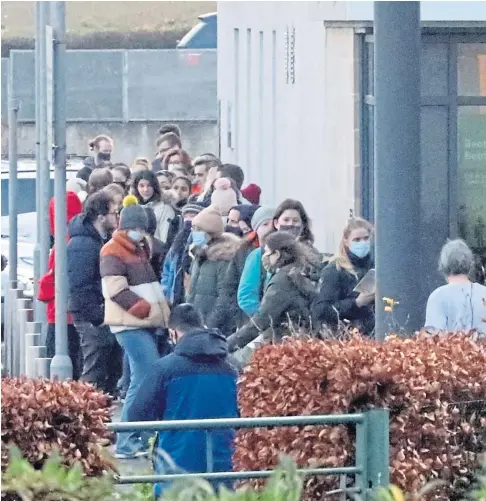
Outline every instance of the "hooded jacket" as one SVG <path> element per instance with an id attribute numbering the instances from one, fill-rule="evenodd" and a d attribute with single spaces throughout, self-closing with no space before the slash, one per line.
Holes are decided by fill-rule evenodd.
<path id="1" fill-rule="evenodd" d="M 55 248 L 52 246 L 49 256 L 47 269 L 47 273 L 39 280 L 39 286 L 38 299 L 46 302 L 47 310 L 47 321 L 50 325 L 55 323 L 55 302 L 54 298 L 55 282 Z M 80 200 L 76 193 L 67 190 L 66 197 L 67 224 L 76 216 L 82 212 L 83 208 Z M 53 196 L 49 203 L 49 223 L 51 236 L 55 235 L 55 200 Z M 71 315 L 68 315 L 68 323 L 72 325 L 72 320 Z"/>
<path id="2" fill-rule="evenodd" d="M 358 283 L 374 265 L 373 258 L 369 256 L 361 259 L 349 253 L 349 258 L 355 270 L 355 275 L 343 268 L 339 268 L 332 262 L 323 269 L 320 280 L 320 289 L 312 307 L 313 324 L 317 327 L 324 324 L 333 328 L 338 326 L 339 321 L 348 320 L 351 324 L 361 328 L 366 334 L 374 329 L 374 313 L 372 307 L 368 306 L 359 307 L 355 302 L 359 294 L 353 290 Z"/>
<path id="3" fill-rule="evenodd" d="M 127 421 L 179 420 L 230 418 L 238 417 L 237 396 L 237 371 L 228 358 L 228 347 L 225 337 L 216 329 L 197 329 L 184 335 L 176 345 L 173 353 L 162 358 L 154 365 L 141 385 L 132 404 L 128 410 Z M 205 431 L 201 430 L 182 430 L 160 433 L 157 440 L 157 450 L 163 450 L 182 471 L 195 473 L 207 472 Z M 232 471 L 234 430 L 224 429 L 211 432 L 212 442 L 213 472 Z M 167 473 L 164 458 L 159 456 L 155 462 L 155 474 Z M 155 484 L 155 494 L 157 499 L 168 484 Z"/>
<path id="4" fill-rule="evenodd" d="M 227 336 L 243 325 L 249 318 L 238 306 L 237 296 L 240 279 L 242 275 L 246 260 L 249 255 L 254 249 L 258 247 L 258 238 L 254 232 L 243 238 L 242 243 L 229 264 L 226 271 L 223 284 L 215 306 L 214 312 L 207 327 L 218 328 Z"/>
<path id="5" fill-rule="evenodd" d="M 261 304 L 256 314 L 240 329 L 228 339 L 229 350 L 234 351 L 247 345 L 262 333 L 264 340 L 280 340 L 283 334 L 282 326 L 291 322 L 294 328 L 303 325 L 311 325 L 311 312 L 310 307 L 317 292 L 316 284 L 307 277 L 293 263 L 281 268 L 271 276 L 266 286 Z"/>
<path id="6" fill-rule="evenodd" d="M 150 261 L 150 249 L 147 240 L 138 245 L 128 238 L 125 231 L 117 230 L 110 241 L 102 248 L 100 266 L 102 281 L 102 288 L 105 301 L 105 324 L 109 325 L 112 332 L 116 333 L 132 329 L 166 327 L 169 311 Z"/>
<path id="7" fill-rule="evenodd" d="M 87 184 L 92 171 L 97 167 L 96 165 L 94 157 L 90 156 L 85 158 L 83 162 L 83 166 L 78 172 L 76 176 L 77 177 L 84 180 Z"/>
<path id="8" fill-rule="evenodd" d="M 210 241 L 206 247 L 196 250 L 196 255 L 191 270 L 191 278 L 189 292 L 186 299 L 190 303 L 200 312 L 206 325 L 212 325 L 213 321 L 211 315 L 215 314 L 215 307 L 217 299 L 223 293 L 225 276 L 229 263 L 236 253 L 241 243 L 241 239 L 234 235 L 229 233 L 225 233 L 220 237 Z"/>
<path id="9" fill-rule="evenodd" d="M 71 221 L 68 228 L 68 234 L 71 239 L 67 247 L 67 261 L 69 292 L 68 299 L 68 311 L 73 313 L 75 322 L 87 321 L 96 326 L 102 325 L 104 318 L 104 302 L 101 285 L 100 264 L 100 252 L 104 242 L 102 237 L 84 214 L 80 214 Z"/>

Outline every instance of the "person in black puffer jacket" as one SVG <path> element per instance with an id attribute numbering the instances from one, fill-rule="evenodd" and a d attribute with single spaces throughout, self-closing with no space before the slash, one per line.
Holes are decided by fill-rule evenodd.
<path id="1" fill-rule="evenodd" d="M 344 230 L 338 253 L 332 258 L 321 274 L 319 294 L 315 300 L 312 309 L 313 323 L 315 327 L 325 326 L 334 330 L 339 326 L 340 322 L 348 321 L 366 335 L 370 335 L 374 329 L 374 293 L 367 294 L 355 292 L 354 289 L 358 283 L 374 265 L 371 255 L 371 242 L 372 228 L 371 224 L 361 218 L 351 218 Z"/>
<path id="2" fill-rule="evenodd" d="M 106 166 L 106 162 L 110 162 L 113 148 L 113 141 L 109 136 L 99 135 L 89 142 L 89 149 L 93 152 L 93 156 L 86 157 L 83 162 L 83 166 L 77 173 L 76 177 L 82 179 L 87 183 L 93 170 Z"/>

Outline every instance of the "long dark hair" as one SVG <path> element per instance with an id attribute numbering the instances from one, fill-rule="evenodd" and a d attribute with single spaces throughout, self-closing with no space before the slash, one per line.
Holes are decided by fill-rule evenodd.
<path id="1" fill-rule="evenodd" d="M 158 202 L 162 200 L 162 195 L 160 187 L 156 175 L 153 171 L 145 170 L 147 171 L 139 171 L 134 177 L 132 187 L 132 192 L 137 198 L 140 204 L 143 205 L 149 202 Z M 145 201 L 138 191 L 138 185 L 141 180 L 147 180 L 150 184 L 154 191 L 153 195 L 149 200 Z"/>
<path id="2" fill-rule="evenodd" d="M 274 217 L 274 221 L 278 220 L 281 216 L 286 210 L 296 210 L 299 214 L 301 218 L 302 222 L 302 232 L 299 238 L 302 241 L 308 242 L 313 244 L 315 239 L 314 235 L 311 229 L 311 221 L 303 205 L 300 201 L 292 199 L 286 199 L 280 204 L 276 210 Z"/>

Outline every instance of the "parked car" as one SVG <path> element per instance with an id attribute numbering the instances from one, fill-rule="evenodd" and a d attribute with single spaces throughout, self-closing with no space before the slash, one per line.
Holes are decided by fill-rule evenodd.
<path id="1" fill-rule="evenodd" d="M 199 23 L 190 30 L 180 41 L 177 46 L 178 49 L 217 49 L 217 12 L 202 15 L 198 17 Z"/>

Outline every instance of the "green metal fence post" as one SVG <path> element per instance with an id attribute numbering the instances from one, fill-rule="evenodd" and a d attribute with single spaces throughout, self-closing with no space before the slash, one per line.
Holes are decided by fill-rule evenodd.
<path id="1" fill-rule="evenodd" d="M 390 482 L 389 473 L 389 463 L 390 459 L 389 444 L 389 413 L 388 409 L 377 409 L 366 412 L 367 430 L 367 464 L 368 486 L 372 491 L 379 486 L 388 486 Z"/>
<path id="2" fill-rule="evenodd" d="M 368 440 L 368 424 L 369 422 L 368 415 L 365 411 L 363 421 L 356 425 L 356 467 L 362 472 L 356 475 L 356 485 L 363 499 L 366 497 L 368 488 L 368 457 L 369 453 Z"/>

